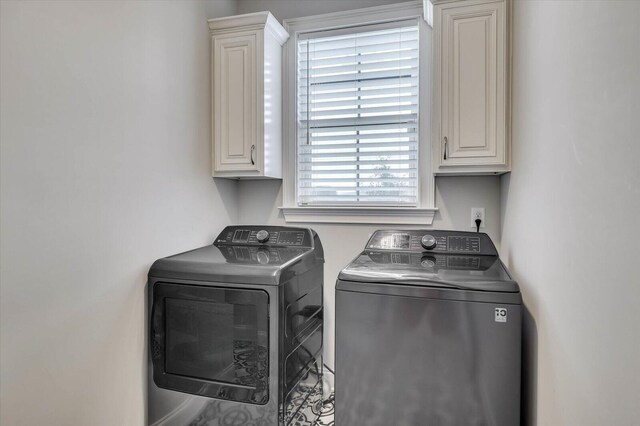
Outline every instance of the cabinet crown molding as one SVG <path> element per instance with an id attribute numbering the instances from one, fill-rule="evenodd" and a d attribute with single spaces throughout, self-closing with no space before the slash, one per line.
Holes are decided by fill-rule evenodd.
<path id="1" fill-rule="evenodd" d="M 258 12 L 232 16 L 210 19 L 208 21 L 211 36 L 231 31 L 236 32 L 244 30 L 261 29 L 267 30 L 271 32 L 281 45 L 289 38 L 289 34 L 273 15 L 268 11 Z"/>

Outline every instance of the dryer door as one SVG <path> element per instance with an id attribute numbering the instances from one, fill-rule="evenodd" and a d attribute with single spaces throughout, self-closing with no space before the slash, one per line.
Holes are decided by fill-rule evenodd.
<path id="1" fill-rule="evenodd" d="M 153 379 L 157 386 L 172 390 L 221 399 L 258 404 L 268 403 L 269 341 L 269 296 L 263 290 L 202 286 L 159 282 L 154 285 L 150 326 L 150 347 L 153 366 Z"/>

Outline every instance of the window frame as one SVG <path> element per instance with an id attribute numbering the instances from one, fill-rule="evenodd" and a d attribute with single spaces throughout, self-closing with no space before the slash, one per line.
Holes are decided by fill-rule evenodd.
<path id="1" fill-rule="evenodd" d="M 280 208 L 287 222 L 411 224 L 431 225 L 437 209 L 435 207 L 435 178 L 432 172 L 430 153 L 431 103 L 431 48 L 430 37 L 426 37 L 427 25 L 425 21 L 423 3 L 419 1 L 409 2 L 285 20 L 283 24 L 290 36 L 284 47 L 283 70 L 283 204 Z M 420 71 L 418 107 L 419 114 L 418 153 L 418 198 L 416 206 L 324 206 L 320 205 L 300 206 L 297 199 L 297 131 L 297 49 L 299 37 L 304 34 L 362 26 L 414 20 L 418 23 L 419 39 L 419 67 Z"/>

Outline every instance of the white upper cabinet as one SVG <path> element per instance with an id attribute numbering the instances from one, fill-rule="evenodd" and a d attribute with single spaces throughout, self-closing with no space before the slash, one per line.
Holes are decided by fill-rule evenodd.
<path id="1" fill-rule="evenodd" d="M 508 0 L 461 0 L 457 1 L 435 0 L 434 6 L 434 101 L 432 150 L 434 162 L 434 169 L 437 174 L 472 174 L 503 173 L 510 170 L 509 105 L 509 54 L 508 25 L 509 7 Z"/>
<path id="2" fill-rule="evenodd" d="M 213 110 L 212 131 L 213 145 L 212 149 L 213 161 L 212 173 L 214 177 L 239 178 L 282 178 L 281 154 L 282 136 L 281 113 L 281 79 L 282 45 L 289 37 L 287 32 L 269 12 L 254 13 L 208 20 L 212 41 L 212 106 Z"/>

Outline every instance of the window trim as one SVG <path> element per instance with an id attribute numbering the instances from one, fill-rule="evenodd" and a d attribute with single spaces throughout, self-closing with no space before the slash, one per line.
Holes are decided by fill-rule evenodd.
<path id="1" fill-rule="evenodd" d="M 296 51 L 298 39 L 301 34 L 363 25 L 380 24 L 417 19 L 420 34 L 428 29 L 423 14 L 424 10 L 422 1 L 409 2 L 285 20 L 283 24 L 291 36 L 284 46 L 283 71 L 283 204 L 280 208 L 287 222 L 354 223 L 412 224 L 431 225 L 436 211 L 435 204 L 435 178 L 432 172 L 430 153 L 430 118 L 431 102 L 429 94 L 431 89 L 431 43 L 420 43 L 419 62 L 420 69 L 419 110 L 419 148 L 418 205 L 414 207 L 330 206 L 298 206 L 296 193 L 297 149 L 296 92 L 297 88 L 296 61 Z"/>

